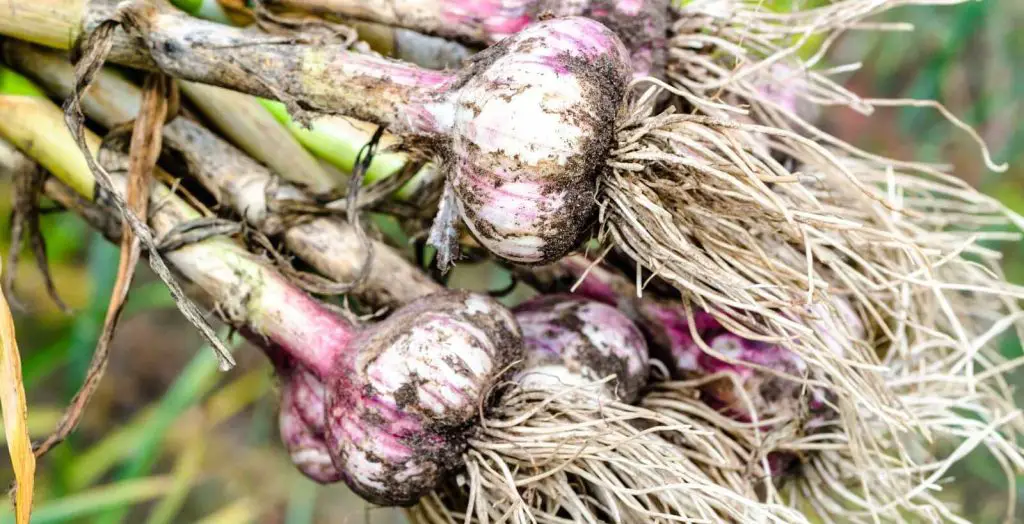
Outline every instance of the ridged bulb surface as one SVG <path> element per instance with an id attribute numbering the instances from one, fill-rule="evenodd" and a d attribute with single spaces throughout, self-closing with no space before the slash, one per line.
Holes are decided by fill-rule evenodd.
<path id="1" fill-rule="evenodd" d="M 414 301 L 391 316 L 356 335 L 352 343 L 360 351 L 340 362 L 327 382 L 327 443 L 333 459 L 349 487 L 367 500 L 382 505 L 410 505 L 440 484 L 445 473 L 459 464 L 467 430 L 471 428 L 490 387 L 521 354 L 521 332 L 511 313 L 492 298 L 463 292 L 442 292 Z"/>
<path id="2" fill-rule="evenodd" d="M 321 484 L 328 484 L 342 480 L 342 475 L 334 465 L 325 440 L 324 386 L 313 374 L 303 369 L 296 368 L 290 371 L 284 376 L 280 395 L 279 428 L 282 441 L 294 465 L 307 477 Z"/>
<path id="3" fill-rule="evenodd" d="M 631 72 L 628 53 L 619 39 L 606 27 L 590 19 L 574 17 L 539 22 L 513 35 L 473 57 L 454 86 L 450 156 L 451 180 L 465 223 L 483 245 L 498 256 L 518 263 L 537 264 L 555 260 L 576 248 L 588 232 L 594 218 L 597 181 L 613 139 L 616 118 Z"/>
<path id="4" fill-rule="evenodd" d="M 554 389 L 588 385 L 612 375 L 616 378 L 605 385 L 601 392 L 603 397 L 628 402 L 635 401 L 646 384 L 649 370 L 647 345 L 640 330 L 624 315 L 612 306 L 570 295 L 552 295 L 531 300 L 516 308 L 516 317 L 522 329 L 525 360 L 522 369 L 516 376 L 516 381 L 525 388 Z"/>

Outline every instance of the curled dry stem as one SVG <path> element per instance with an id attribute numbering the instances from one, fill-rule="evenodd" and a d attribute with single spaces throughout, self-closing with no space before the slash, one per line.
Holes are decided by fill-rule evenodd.
<path id="1" fill-rule="evenodd" d="M 76 427 L 104 374 L 109 360 L 110 345 L 131 286 L 136 266 L 141 253 L 140 241 L 129 227 L 123 229 L 118 270 L 103 326 L 82 385 L 73 398 L 53 433 L 34 446 L 33 450 L 37 458 L 42 456 L 65 439 Z M 169 110 L 168 100 L 173 97 L 173 80 L 159 73 L 147 75 L 140 112 L 135 120 L 130 147 L 128 177 L 126 193 L 129 212 L 145 218 L 148 214 L 150 190 L 153 182 L 153 173 L 162 148 L 162 129 Z"/>
<path id="2" fill-rule="evenodd" d="M 101 25 L 95 32 L 90 33 L 82 48 L 83 53 L 75 65 L 76 86 L 64 109 L 65 122 L 82 152 L 98 186 L 110 195 L 111 200 L 149 255 L 148 259 L 153 270 L 167 286 L 179 309 L 210 343 L 220 362 L 221 369 L 226 370 L 234 366 L 234 360 L 227 348 L 219 339 L 195 305 L 184 293 L 161 256 L 157 251 L 152 231 L 146 223 L 131 210 L 119 192 L 115 191 L 110 174 L 98 163 L 89 149 L 85 134 L 84 117 L 81 108 L 81 97 L 102 65 L 111 47 L 114 31 L 122 21 L 116 17 Z"/>
<path id="3" fill-rule="evenodd" d="M 13 202 L 10 228 L 11 234 L 11 241 L 2 283 L 4 293 L 13 308 L 24 308 L 16 299 L 15 281 L 23 243 L 26 238 L 44 282 L 48 294 L 60 310 L 66 314 L 70 314 L 71 310 L 60 297 L 50 272 L 45 240 L 40 229 L 39 222 L 40 209 L 39 202 L 42 192 L 42 185 L 46 178 L 46 174 L 37 164 L 5 142 L 0 147 L 4 149 L 0 154 L 4 161 L 0 163 L 14 180 Z"/>

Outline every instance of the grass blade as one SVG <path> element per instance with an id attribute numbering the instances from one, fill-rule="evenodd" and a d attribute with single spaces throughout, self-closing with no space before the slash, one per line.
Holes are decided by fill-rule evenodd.
<path id="1" fill-rule="evenodd" d="M 158 476 L 106 485 L 63 498 L 38 508 L 33 516 L 32 524 L 51 524 L 64 523 L 85 517 L 110 508 L 132 505 L 158 497 L 168 492 L 173 486 L 173 480 L 167 476 Z M 0 524 L 9 524 L 15 522 L 8 512 L 0 520 Z"/>
<path id="2" fill-rule="evenodd" d="M 146 520 L 146 524 L 172 524 L 185 502 L 191 487 L 196 479 L 200 474 L 205 451 L 205 440 L 198 435 L 178 456 L 173 475 L 173 486 L 169 493 L 159 501 Z"/>
<path id="3" fill-rule="evenodd" d="M 305 478 L 296 476 L 296 479 L 293 481 L 288 503 L 284 524 L 311 524 L 314 522 L 316 510 L 316 503 L 319 492 L 319 485 L 314 484 Z"/>
<path id="4" fill-rule="evenodd" d="M 152 451 L 164 437 L 159 428 L 166 429 L 182 413 L 197 402 L 215 386 L 218 376 L 216 359 L 211 355 L 208 347 L 204 347 L 180 374 L 157 406 L 146 410 L 119 431 L 110 433 L 105 439 L 78 457 L 75 469 L 70 475 L 69 484 L 73 489 L 81 489 L 90 484 L 109 470 L 111 466 L 134 451 L 134 460 L 149 461 Z"/>

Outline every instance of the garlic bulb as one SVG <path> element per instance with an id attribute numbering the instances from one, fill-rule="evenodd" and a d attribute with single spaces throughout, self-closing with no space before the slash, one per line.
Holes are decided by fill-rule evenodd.
<path id="1" fill-rule="evenodd" d="M 585 18 L 566 18 L 535 24 L 473 57 L 458 80 L 445 108 L 430 108 L 437 122 L 450 121 L 451 141 L 446 160 L 463 220 L 483 245 L 497 255 L 514 262 L 534 264 L 555 260 L 576 248 L 588 233 L 594 217 L 597 180 L 613 138 L 614 123 L 629 75 L 628 57 L 620 41 L 605 27 Z"/>
<path id="2" fill-rule="evenodd" d="M 340 356 L 326 378 L 326 442 L 330 453 L 348 486 L 369 501 L 380 504 L 410 505 L 442 482 L 444 474 L 457 465 L 465 444 L 465 434 L 471 427 L 491 385 L 521 353 L 520 331 L 512 314 L 491 298 L 464 292 L 441 292 L 412 302 L 383 321 L 360 331 L 352 341 L 353 350 Z"/>
<path id="3" fill-rule="evenodd" d="M 262 336 L 256 336 L 250 327 L 243 331 L 270 357 L 283 381 L 279 422 L 282 440 L 297 468 L 312 479 L 325 484 L 341 480 L 364 499 L 379 505 L 411 505 L 438 486 L 450 470 L 458 466 L 468 436 L 493 384 L 522 359 L 521 331 L 512 313 L 490 297 L 446 290 L 412 301 L 381 322 L 356 328 L 342 317 L 299 294 L 290 296 L 290 304 L 279 305 L 272 320 L 261 317 Z"/>
<path id="4" fill-rule="evenodd" d="M 337 482 L 342 479 L 342 475 L 334 465 L 324 438 L 324 386 L 318 379 L 306 370 L 296 368 L 285 373 L 280 397 L 279 428 L 282 442 L 289 453 L 292 462 L 304 475 L 321 484 Z"/>
<path id="5" fill-rule="evenodd" d="M 648 378 L 648 356 L 646 343 L 639 329 L 626 317 L 614 307 L 570 295 L 548 295 L 529 301 L 516 308 L 516 317 L 522 329 L 525 352 L 525 361 L 515 380 L 526 388 L 545 389 L 586 386 L 613 374 L 616 379 L 605 384 L 601 396 L 630 403 L 637 399 Z"/>

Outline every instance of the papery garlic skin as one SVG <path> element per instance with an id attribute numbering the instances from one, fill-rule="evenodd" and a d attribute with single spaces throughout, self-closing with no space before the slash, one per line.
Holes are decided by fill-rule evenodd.
<path id="1" fill-rule="evenodd" d="M 605 399 L 634 402 L 647 382 L 649 369 L 647 345 L 640 330 L 626 317 L 614 307 L 570 295 L 549 295 L 528 301 L 516 308 L 516 317 L 522 329 L 525 358 L 522 369 L 514 379 L 524 387 L 543 389 L 561 389 L 588 385 L 613 374 L 616 379 L 605 384 L 600 393 Z"/>
<path id="2" fill-rule="evenodd" d="M 537 23 L 475 56 L 468 67 L 471 72 L 453 100 L 455 107 L 450 157 L 451 179 L 465 223 L 486 248 L 509 261 L 531 264 L 554 260 L 573 250 L 586 236 L 593 221 L 598 174 L 603 170 L 603 159 L 612 143 L 615 118 L 629 78 L 628 54 L 619 40 L 604 26 L 585 18 L 566 18 Z"/>
<path id="3" fill-rule="evenodd" d="M 321 484 L 333 483 L 342 480 L 342 474 L 334 465 L 324 438 L 325 413 L 324 408 L 324 386 L 313 374 L 303 369 L 297 368 L 289 371 L 284 375 L 280 398 L 279 429 L 282 441 L 293 463 L 305 476 Z"/>
<path id="4" fill-rule="evenodd" d="M 442 292 L 414 301 L 380 323 L 360 332 L 352 342 L 359 352 L 340 359 L 327 382 L 327 445 L 348 486 L 368 501 L 384 505 L 410 505 L 437 486 L 448 471 L 457 466 L 465 444 L 465 432 L 471 427 L 490 387 L 521 354 L 521 332 L 512 314 L 493 299 L 464 292 Z"/>
<path id="5" fill-rule="evenodd" d="M 727 373 L 725 377 L 710 383 L 704 387 L 707 401 L 740 420 L 749 421 L 774 415 L 784 411 L 801 409 L 797 402 L 803 402 L 812 412 L 825 410 L 828 392 L 817 388 L 805 388 L 802 383 L 753 368 L 750 363 L 781 373 L 797 377 L 808 376 L 813 372 L 799 355 L 779 345 L 747 339 L 728 331 L 708 313 L 700 311 L 694 313 L 694 329 L 700 339 L 713 353 L 707 351 L 694 339 L 683 307 L 671 304 L 648 301 L 642 306 L 648 319 L 643 325 L 654 339 L 662 341 L 660 355 L 670 363 L 670 369 L 677 378 L 702 377 L 717 373 Z M 829 350 L 836 356 L 842 356 L 855 340 L 862 339 L 866 331 L 854 310 L 846 300 L 838 298 L 833 301 L 834 308 L 817 305 L 810 308 L 810 313 L 817 317 L 810 321 Z M 726 361 L 715 355 L 720 355 L 731 360 Z M 741 394 L 737 388 L 742 388 L 745 394 Z"/>

